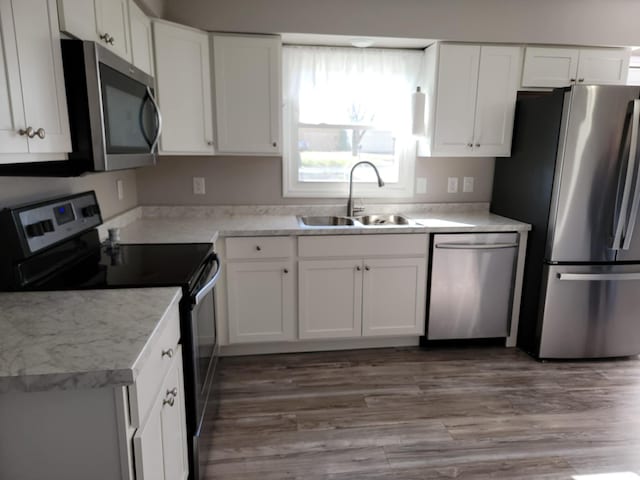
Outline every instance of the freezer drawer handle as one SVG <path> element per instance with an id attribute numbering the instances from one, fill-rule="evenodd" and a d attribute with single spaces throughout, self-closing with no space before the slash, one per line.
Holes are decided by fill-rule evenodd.
<path id="1" fill-rule="evenodd" d="M 440 244 L 436 244 L 434 248 L 443 249 L 455 249 L 478 250 L 501 249 L 518 247 L 518 243 L 507 243 L 485 244 L 474 244 L 452 243 L 442 243 Z"/>
<path id="2" fill-rule="evenodd" d="M 640 280 L 640 273 L 625 273 L 593 274 L 562 273 L 557 274 L 558 280 L 585 281 L 636 281 Z"/>

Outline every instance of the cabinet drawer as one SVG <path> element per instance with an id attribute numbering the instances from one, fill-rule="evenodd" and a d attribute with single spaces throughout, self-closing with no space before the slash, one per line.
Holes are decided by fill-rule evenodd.
<path id="1" fill-rule="evenodd" d="M 156 398 L 163 379 L 171 364 L 173 358 L 179 355 L 178 344 L 180 336 L 179 305 L 177 300 L 166 313 L 166 317 L 163 321 L 164 327 L 148 347 L 149 351 L 134 385 L 130 387 L 131 424 L 136 428 L 140 426 L 149 412 Z"/>
<path id="2" fill-rule="evenodd" d="M 289 237 L 245 237 L 241 238 L 230 238 L 226 239 L 227 259 L 251 259 L 274 258 L 286 258 L 293 255 L 293 239 Z"/>
<path id="3" fill-rule="evenodd" d="M 405 257 L 410 256 L 426 256 L 428 249 L 428 234 L 395 234 L 391 235 L 316 236 L 302 237 L 298 239 L 299 257 L 338 257 L 347 256 L 352 257 L 381 256 L 388 256 L 401 255 Z"/>

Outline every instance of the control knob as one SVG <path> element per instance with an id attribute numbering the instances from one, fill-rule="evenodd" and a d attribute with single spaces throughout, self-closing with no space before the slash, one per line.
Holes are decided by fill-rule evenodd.
<path id="1" fill-rule="evenodd" d="M 52 232 L 55 230 L 54 224 L 53 224 L 52 220 L 45 220 L 43 221 L 37 222 L 26 226 L 25 229 L 28 237 L 33 238 L 31 237 L 36 237 L 43 236 L 45 233 Z"/>
<path id="2" fill-rule="evenodd" d="M 82 208 L 81 212 L 83 217 L 90 217 L 98 214 L 99 213 L 99 209 L 97 205 L 93 204 Z"/>

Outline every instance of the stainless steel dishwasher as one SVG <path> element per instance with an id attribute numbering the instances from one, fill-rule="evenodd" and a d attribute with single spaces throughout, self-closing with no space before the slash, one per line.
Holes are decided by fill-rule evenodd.
<path id="1" fill-rule="evenodd" d="M 508 337 L 518 242 L 518 235 L 514 233 L 483 233 L 481 234 L 452 234 L 434 235 L 429 312 L 427 330 L 427 339 L 433 340 Z"/>

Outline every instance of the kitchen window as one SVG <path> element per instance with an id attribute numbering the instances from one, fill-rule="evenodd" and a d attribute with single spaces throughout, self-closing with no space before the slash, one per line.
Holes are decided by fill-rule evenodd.
<path id="1" fill-rule="evenodd" d="M 283 50 L 284 86 L 284 102 L 283 195 L 303 197 L 342 197 L 348 194 L 349 171 L 354 164 L 362 160 L 369 160 L 377 166 L 385 183 L 383 188 L 378 188 L 374 171 L 366 166 L 355 170 L 354 175 L 358 197 L 400 197 L 413 195 L 413 181 L 416 152 L 416 140 L 411 135 L 411 96 L 417 85 L 423 53 L 418 51 L 383 49 L 364 49 L 340 47 L 285 46 Z"/>

